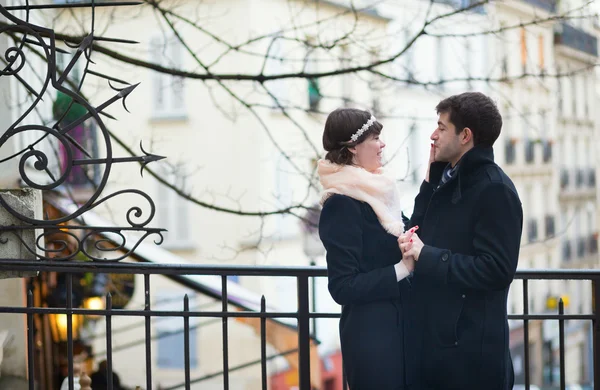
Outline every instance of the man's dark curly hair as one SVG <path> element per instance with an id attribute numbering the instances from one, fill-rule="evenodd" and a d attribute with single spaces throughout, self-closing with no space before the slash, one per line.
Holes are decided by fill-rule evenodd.
<path id="1" fill-rule="evenodd" d="M 449 113 L 450 120 L 456 128 L 457 134 L 464 130 L 464 128 L 468 128 L 472 131 L 474 146 L 492 147 L 494 143 L 500 134 L 502 126 L 502 118 L 496 104 L 487 96 L 478 92 L 467 92 L 460 94 L 451 96 L 439 102 L 436 108 L 438 114 L 445 113 Z"/>

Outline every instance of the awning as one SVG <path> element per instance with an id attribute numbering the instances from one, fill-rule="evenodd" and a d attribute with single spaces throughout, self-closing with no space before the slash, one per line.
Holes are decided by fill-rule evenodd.
<path id="1" fill-rule="evenodd" d="M 298 348 L 298 333 L 295 319 L 285 318 L 267 319 L 267 342 L 280 352 Z M 219 300 L 223 298 L 221 277 L 216 275 L 162 275 L 194 291 Z M 193 264 L 186 259 L 176 255 L 151 242 L 141 242 L 129 256 L 134 260 L 141 262 L 169 265 L 188 265 Z M 227 302 L 240 310 L 259 312 L 262 296 L 232 281 L 228 281 L 227 288 Z M 311 384 L 314 389 L 321 389 L 321 366 L 317 348 L 318 340 L 311 340 L 310 356 L 311 362 Z M 65 215 L 73 213 L 78 208 L 71 200 L 64 197 L 53 194 L 46 196 L 44 200 Z M 118 229 L 114 224 L 108 221 L 93 211 L 88 211 L 76 219 L 79 224 L 90 226 L 99 226 Z M 239 322 L 249 325 L 260 335 L 260 318 L 238 318 Z M 104 230 L 100 235 L 117 246 L 123 242 L 121 236 Z M 299 357 L 297 352 L 284 356 L 292 369 L 299 369 Z M 285 312 L 274 305 L 266 303 L 266 311 L 271 312 Z M 131 250 L 137 241 L 130 240 L 124 244 L 123 249 L 127 251 Z"/>

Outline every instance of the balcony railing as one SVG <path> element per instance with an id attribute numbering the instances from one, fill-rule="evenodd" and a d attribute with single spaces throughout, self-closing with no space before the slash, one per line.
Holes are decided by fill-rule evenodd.
<path id="1" fill-rule="evenodd" d="M 152 374 L 154 358 L 153 341 L 157 336 L 152 336 L 151 319 L 170 317 L 180 317 L 183 325 L 181 329 L 168 332 L 183 334 L 186 346 L 180 350 L 184 363 L 180 382 L 168 384 L 167 389 L 191 388 L 191 384 L 202 382 L 208 378 L 219 381 L 224 389 L 228 389 L 230 377 L 234 371 L 254 365 L 260 367 L 260 381 L 265 389 L 269 375 L 267 363 L 276 357 L 297 354 L 298 368 L 298 389 L 311 389 L 311 367 L 321 363 L 311 359 L 311 349 L 314 345 L 314 326 L 316 319 L 339 318 L 340 312 L 317 312 L 315 308 L 316 296 L 311 290 L 317 278 L 326 277 L 328 271 L 323 267 L 270 267 L 236 266 L 170 265 L 127 263 L 67 262 L 37 262 L 25 263 L 21 261 L 1 260 L 0 270 L 54 272 L 65 276 L 66 291 L 73 291 L 75 277 L 84 273 L 101 274 L 143 274 L 144 309 L 114 309 L 111 305 L 111 297 L 107 294 L 107 308 L 99 310 L 75 307 L 71 298 L 63 306 L 49 308 L 34 304 L 33 293 L 28 294 L 27 304 L 0 308 L 0 313 L 25 314 L 28 326 L 26 332 L 29 388 L 36 388 L 36 372 L 43 370 L 36 363 L 41 355 L 34 353 L 40 333 L 36 326 L 47 322 L 52 314 L 61 314 L 66 316 L 68 324 L 64 343 L 67 357 L 69 377 L 73 377 L 75 330 L 75 317 L 94 315 L 105 318 L 106 329 L 102 336 L 106 341 L 106 358 L 109 375 L 112 375 L 114 324 L 117 318 L 125 317 L 145 319 L 141 324 L 141 348 L 146 352 L 139 357 L 140 370 L 145 370 L 145 389 L 157 388 L 156 374 Z M 585 321 L 593 326 L 592 339 L 593 365 L 588 368 L 596 379 L 600 373 L 600 307 L 596 307 L 600 302 L 600 270 L 517 270 L 515 285 L 521 284 L 523 313 L 512 313 L 507 317 L 512 321 L 522 323 L 521 331 L 517 344 L 522 345 L 523 371 L 518 383 L 531 384 L 531 366 L 540 362 L 532 362 L 530 347 L 530 327 L 534 321 L 557 321 L 558 363 L 556 367 L 560 373 L 560 389 L 565 389 L 565 344 L 565 321 Z M 228 304 L 235 301 L 235 297 L 228 293 L 228 278 L 234 275 L 248 277 L 283 277 L 296 279 L 296 299 L 289 304 L 294 309 L 286 311 L 271 311 L 263 295 L 259 310 L 232 311 L 228 309 Z M 219 300 L 220 311 L 188 306 L 187 299 L 182 300 L 183 310 L 156 310 L 150 294 L 151 288 L 150 278 L 158 275 L 167 276 L 174 280 L 185 275 L 217 276 L 220 281 L 220 289 L 214 286 L 203 293 Z M 565 314 L 563 301 L 559 299 L 557 312 L 530 313 L 530 300 L 535 298 L 529 288 L 532 280 L 576 280 L 580 283 L 592 281 L 592 295 L 585 298 L 592 304 L 590 313 Z M 217 319 L 222 327 L 221 337 L 222 347 L 222 372 L 207 373 L 195 378 L 190 373 L 190 318 Z M 256 319 L 261 348 L 257 350 L 258 359 L 236 366 L 231 366 L 229 362 L 229 352 L 232 348 L 228 343 L 231 330 L 228 319 Z M 293 327 L 298 346 L 275 355 L 267 355 L 267 333 L 273 331 L 272 327 L 267 329 L 266 322 L 274 319 L 291 319 L 298 325 Z M 594 382 L 594 390 L 600 390 L 600 380 Z"/>
<path id="2" fill-rule="evenodd" d="M 598 56 L 598 45 L 597 38 L 586 32 L 572 26 L 567 23 L 563 22 L 557 31 L 555 31 L 554 40 L 556 44 L 561 44 L 596 57 Z"/>
<path id="3" fill-rule="evenodd" d="M 556 12 L 556 0 L 524 0 L 524 2 L 545 10 L 552 13 Z"/>

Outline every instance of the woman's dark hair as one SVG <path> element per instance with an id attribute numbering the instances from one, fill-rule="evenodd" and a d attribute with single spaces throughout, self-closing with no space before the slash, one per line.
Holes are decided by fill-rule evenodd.
<path id="1" fill-rule="evenodd" d="M 371 117 L 371 113 L 363 110 L 351 108 L 338 108 L 329 114 L 326 121 L 323 136 L 323 146 L 327 153 L 325 158 L 333 163 L 341 165 L 352 165 L 353 154 L 347 149 L 357 145 L 363 142 L 371 135 L 379 135 L 383 129 L 383 125 L 376 120 L 356 141 L 352 142 L 351 138 Z"/>

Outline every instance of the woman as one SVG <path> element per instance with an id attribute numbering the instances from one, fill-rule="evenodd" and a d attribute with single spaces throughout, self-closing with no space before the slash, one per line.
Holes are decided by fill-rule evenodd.
<path id="1" fill-rule="evenodd" d="M 395 181 L 382 174 L 382 151 L 385 145 L 379 137 L 383 127 L 368 111 L 345 108 L 333 111 L 327 118 L 323 136 L 323 145 L 327 153 L 325 159 L 318 162 L 318 174 L 324 190 L 319 228 L 320 237 L 327 251 L 329 290 L 334 300 L 343 307 L 340 323 L 340 335 L 343 360 L 350 390 L 388 390 L 408 389 L 414 373 L 412 356 L 405 357 L 405 345 L 409 340 L 405 318 L 409 302 L 410 284 L 406 278 L 414 268 L 414 261 L 402 258 L 397 239 L 404 229 Z"/>

